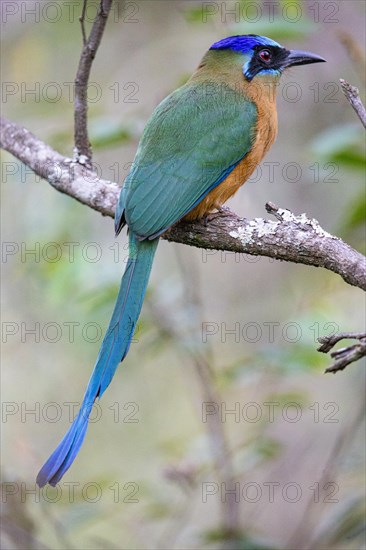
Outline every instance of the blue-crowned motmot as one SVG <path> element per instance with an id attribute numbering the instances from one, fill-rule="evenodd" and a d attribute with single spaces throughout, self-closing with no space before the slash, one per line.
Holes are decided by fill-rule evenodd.
<path id="1" fill-rule="evenodd" d="M 184 218 L 191 220 L 202 218 L 228 200 L 247 180 L 275 140 L 277 133 L 276 88 L 282 73 L 288 67 L 326 61 L 322 58 L 309 52 L 288 50 L 269 38 L 255 35 L 245 35 L 226 38 L 213 44 L 188 82 L 161 102 L 146 125 L 131 170 L 122 187 L 115 217 L 116 235 L 127 224 L 129 231 L 129 259 L 124 273 L 112 318 L 104 339 L 79 412 L 62 441 L 43 466 L 37 477 L 37 483 L 41 486 L 47 484 L 56 485 L 73 462 L 84 440 L 93 403 L 100 398 L 110 383 L 119 364 L 127 355 L 142 305 L 159 237 L 173 225 Z"/>

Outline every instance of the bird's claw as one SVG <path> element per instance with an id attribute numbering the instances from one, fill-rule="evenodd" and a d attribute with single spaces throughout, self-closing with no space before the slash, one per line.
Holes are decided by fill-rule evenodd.
<path id="1" fill-rule="evenodd" d="M 215 212 L 212 212 L 203 217 L 203 222 L 205 226 L 205 227 L 212 221 L 226 213 L 230 212 L 230 208 L 223 206 L 219 206 Z"/>

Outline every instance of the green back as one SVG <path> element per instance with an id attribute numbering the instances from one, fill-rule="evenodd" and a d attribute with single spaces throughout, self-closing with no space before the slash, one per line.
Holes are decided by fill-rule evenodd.
<path id="1" fill-rule="evenodd" d="M 116 228 L 120 227 L 124 219 L 133 233 L 142 238 L 152 238 L 163 232 L 187 214 L 211 190 L 220 183 L 250 150 L 254 141 L 257 118 L 257 111 L 255 105 L 241 94 L 234 91 L 226 85 L 213 82 L 194 82 L 190 81 L 161 102 L 148 122 L 139 145 L 132 169 L 126 179 L 121 194 L 116 216 Z"/>

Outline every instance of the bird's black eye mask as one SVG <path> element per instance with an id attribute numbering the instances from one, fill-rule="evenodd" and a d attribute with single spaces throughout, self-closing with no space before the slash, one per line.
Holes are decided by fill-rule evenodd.
<path id="1" fill-rule="evenodd" d="M 258 74 L 262 72 L 281 72 L 286 66 L 286 60 L 290 52 L 286 48 L 282 48 L 278 46 L 268 46 L 258 45 L 253 48 L 253 53 L 249 62 L 244 65 L 243 70 L 244 76 L 250 81 Z"/>

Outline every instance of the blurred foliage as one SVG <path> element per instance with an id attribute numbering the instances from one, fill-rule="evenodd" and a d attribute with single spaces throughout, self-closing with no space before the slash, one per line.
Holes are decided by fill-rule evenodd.
<path id="1" fill-rule="evenodd" d="M 316 32 L 320 28 L 309 19 L 303 19 L 295 25 L 292 23 L 287 22 L 280 19 L 274 19 L 273 22 L 260 22 L 251 24 L 251 33 L 265 36 L 269 35 L 277 41 L 294 40 L 292 39 L 300 40 L 306 37 L 310 33 Z M 244 34 L 246 31 L 246 26 L 242 24 L 230 26 L 230 34 Z"/>
<path id="2" fill-rule="evenodd" d="M 366 513 L 365 500 L 363 497 L 355 496 L 347 501 L 342 508 L 342 510 L 337 512 L 336 517 L 331 517 L 328 523 L 321 532 L 317 541 L 320 548 L 331 548 L 335 545 L 343 544 L 342 547 L 352 550 L 355 548 L 363 548 L 366 534 Z"/>
<path id="3" fill-rule="evenodd" d="M 98 117 L 100 118 L 95 118 L 90 126 L 90 138 L 93 144 L 93 148 L 96 149 L 108 148 L 112 146 L 120 146 L 125 144 L 131 140 L 133 136 L 131 131 L 114 120 Z"/>
<path id="4" fill-rule="evenodd" d="M 227 3 L 222 4 L 222 15 L 228 22 L 227 35 L 238 34 L 246 34 L 248 31 L 248 22 L 250 22 L 250 30 L 251 34 L 255 34 L 269 36 L 277 41 L 296 38 L 298 40 L 320 29 L 320 26 L 316 24 L 306 15 L 302 0 L 282 0 L 273 4 L 273 10 L 269 11 L 269 18 L 263 17 L 265 10 L 270 6 L 270 2 L 249 2 L 246 0 L 242 0 L 231 4 Z M 188 8 L 184 13 L 188 22 L 198 24 L 202 24 L 203 20 L 212 21 L 211 14 L 219 14 L 219 9 L 220 4 L 216 3 L 210 5 L 200 4 L 200 5 Z M 281 14 L 285 12 L 288 15 L 285 20 Z M 236 23 L 237 19 L 245 20 L 245 22 Z M 302 17 L 298 17 L 298 13 L 301 13 Z"/>
<path id="5" fill-rule="evenodd" d="M 93 144 L 93 150 L 96 151 L 103 149 L 122 146 L 134 139 L 134 133 L 132 129 L 127 127 L 116 120 L 112 120 L 104 117 L 94 117 L 91 122 L 89 127 L 90 133 L 90 139 Z M 65 150 L 70 149 L 71 141 L 70 132 L 66 130 L 62 132 L 55 132 L 50 139 L 50 144 L 57 150 Z"/>
<path id="6" fill-rule="evenodd" d="M 271 546 L 258 539 L 253 538 L 249 535 L 243 534 L 235 538 L 231 537 L 233 540 L 233 546 L 235 543 L 235 550 L 279 550 L 278 547 Z M 220 545 L 225 543 L 225 541 L 230 540 L 230 535 L 222 530 L 217 529 L 215 530 L 211 530 L 206 533 L 205 539 L 207 543 L 215 543 Z"/>
<path id="7" fill-rule="evenodd" d="M 366 146 L 363 128 L 359 122 L 347 125 L 343 124 L 326 130 L 317 136 L 311 144 L 311 148 L 314 158 L 319 158 L 321 161 L 334 163 L 339 167 L 346 168 L 349 180 L 345 183 L 349 186 L 352 186 L 353 174 L 360 173 L 363 177 L 365 174 L 365 160 Z M 366 224 L 366 193 L 362 189 L 357 196 L 352 198 L 345 207 L 340 229 L 341 236 L 347 239 L 352 238 L 355 229 L 359 231 L 358 246 L 362 246 L 365 251 L 364 242 L 364 236 Z"/>
<path id="8" fill-rule="evenodd" d="M 311 145 L 311 149 L 314 157 L 319 157 L 321 160 L 339 163 L 351 169 L 360 170 L 364 173 L 365 165 L 365 153 L 364 132 L 360 123 L 354 123 L 347 125 L 344 124 L 330 128 L 318 135 L 313 141 Z"/>

